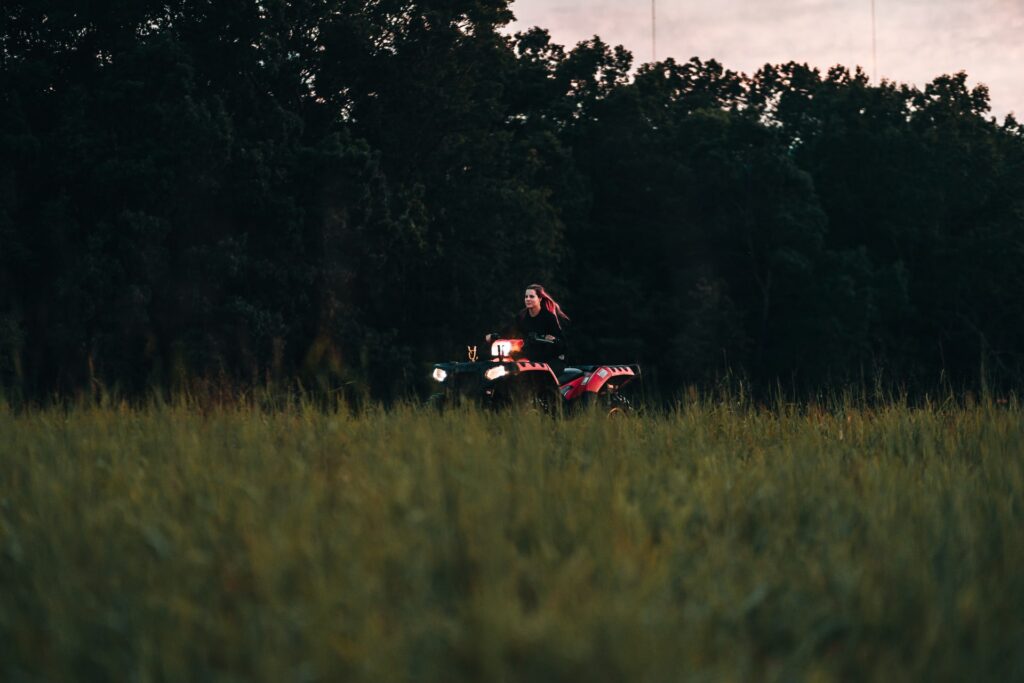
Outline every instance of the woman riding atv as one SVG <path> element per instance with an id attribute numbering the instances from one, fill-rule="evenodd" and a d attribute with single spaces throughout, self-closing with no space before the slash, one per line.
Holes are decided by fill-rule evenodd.
<path id="1" fill-rule="evenodd" d="M 468 347 L 470 360 L 435 363 L 430 376 L 436 389 L 429 402 L 438 407 L 465 400 L 492 407 L 502 407 L 518 403 L 540 408 L 544 412 L 555 414 L 566 408 L 578 409 L 595 403 L 609 414 L 622 414 L 630 410 L 629 400 L 620 390 L 640 378 L 640 366 L 635 364 L 607 364 L 566 367 L 563 323 L 570 319 L 541 285 L 531 284 L 525 288 L 524 299 L 525 307 L 501 333 L 488 334 L 485 339 L 492 347 L 491 358 L 479 359 L 473 346 Z M 503 336 L 506 340 L 521 339 L 525 344 L 511 342 L 495 344 Z"/>
<path id="2" fill-rule="evenodd" d="M 560 306 L 546 291 L 542 285 L 530 284 L 525 288 L 524 299 L 525 308 L 518 313 L 503 335 L 491 334 L 485 335 L 488 344 L 500 336 L 523 339 L 525 343 L 525 356 L 531 360 L 560 366 L 564 366 L 566 347 L 562 322 L 570 320 Z M 560 367 L 554 370 L 560 372 Z"/>

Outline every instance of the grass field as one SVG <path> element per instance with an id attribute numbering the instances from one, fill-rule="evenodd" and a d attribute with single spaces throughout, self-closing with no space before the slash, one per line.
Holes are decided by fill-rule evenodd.
<path id="1" fill-rule="evenodd" d="M 696 401 L 665 415 L 608 421 L 595 415 L 560 421 L 529 413 L 428 412 L 406 409 L 327 413 L 304 407 L 268 412 L 239 408 L 203 412 L 186 405 L 131 409 L 115 405 L 16 412 L 0 404 L 0 680 L 191 681 L 211 680 L 320 681 L 1023 680 L 1024 669 L 1024 412 L 1014 401 L 1007 406 L 759 409 L 726 402 Z"/>

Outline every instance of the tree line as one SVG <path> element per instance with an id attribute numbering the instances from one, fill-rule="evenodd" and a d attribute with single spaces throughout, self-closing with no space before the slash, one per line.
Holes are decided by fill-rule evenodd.
<path id="1" fill-rule="evenodd" d="M 240 386 L 296 380 L 313 391 L 351 390 L 388 400 L 425 386 L 428 362 L 456 357 L 520 308 L 524 284 L 542 281 L 572 316 L 570 342 L 577 361 L 641 362 L 664 393 L 737 371 L 757 385 L 813 390 L 881 377 L 910 388 L 994 380 L 1019 387 L 1024 365 L 1024 129 L 1012 116 L 994 119 L 985 86 L 969 87 L 965 73 L 939 76 L 922 88 L 893 82 L 871 83 L 863 71 L 836 66 L 824 72 L 800 63 L 766 65 L 750 76 L 700 58 L 635 65 L 631 53 L 594 38 L 570 48 L 556 44 L 542 27 L 507 36 L 513 7 L 505 0 L 268 0 L 242 4 L 188 0 L 93 3 L 11 0 L 0 13 L 0 384 L 28 398 L 107 385 L 133 394 L 207 378 Z"/>

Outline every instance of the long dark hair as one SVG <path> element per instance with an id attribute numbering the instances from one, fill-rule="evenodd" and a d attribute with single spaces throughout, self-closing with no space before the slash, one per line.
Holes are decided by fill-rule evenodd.
<path id="1" fill-rule="evenodd" d="M 556 322 L 561 329 L 561 319 L 568 321 L 569 317 L 565 314 L 561 307 L 551 296 L 545 289 L 543 285 L 537 284 L 529 284 L 524 291 L 533 289 L 541 300 L 542 307 L 554 315 Z"/>

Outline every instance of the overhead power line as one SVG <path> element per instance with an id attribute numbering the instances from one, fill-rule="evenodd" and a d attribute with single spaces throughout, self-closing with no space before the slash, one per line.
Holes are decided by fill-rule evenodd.
<path id="1" fill-rule="evenodd" d="M 878 77 L 877 70 L 877 49 L 876 26 L 876 21 L 875 0 L 871 0 L 871 19 L 872 41 L 872 74 L 873 81 L 877 84 Z"/>
<path id="2" fill-rule="evenodd" d="M 652 62 L 657 62 L 656 49 L 656 5 L 655 7 L 656 0 L 651 0 L 651 30 L 652 52 Z"/>

